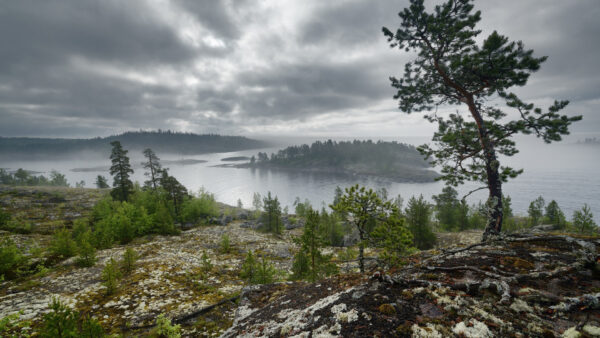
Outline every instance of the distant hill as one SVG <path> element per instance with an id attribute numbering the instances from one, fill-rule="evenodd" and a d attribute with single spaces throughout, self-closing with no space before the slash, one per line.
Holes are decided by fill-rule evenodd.
<path id="1" fill-rule="evenodd" d="M 397 142 L 369 141 L 336 142 L 329 140 L 325 142 L 318 141 L 310 145 L 292 146 L 279 151 L 269 157 L 267 153 L 260 153 L 247 164 L 233 165 L 237 167 L 259 167 L 298 170 L 302 171 L 336 173 L 355 175 L 363 175 L 383 177 L 400 182 L 430 182 L 440 175 L 430 169 L 430 165 L 417 150 L 414 146 Z"/>
<path id="2" fill-rule="evenodd" d="M 185 155 L 235 151 L 261 148 L 267 146 L 265 142 L 238 136 L 225 136 L 213 134 L 206 134 L 202 135 L 190 133 L 183 133 L 168 131 L 135 131 L 107 137 L 99 137 L 88 139 L 70 139 L 58 138 L 0 137 L 0 159 L 35 159 L 65 157 L 80 153 L 100 153 L 108 155 L 111 149 L 110 142 L 116 140 L 120 141 L 125 149 L 136 152 L 151 147 L 157 154 L 170 153 Z"/>

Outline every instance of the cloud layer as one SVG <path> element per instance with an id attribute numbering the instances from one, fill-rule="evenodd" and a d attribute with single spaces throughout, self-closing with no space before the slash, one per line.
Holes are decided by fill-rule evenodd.
<path id="1" fill-rule="evenodd" d="M 381 32 L 381 27 L 397 28 L 397 14 L 408 2 L 390 0 L 310 1 L 256 0 L 178 0 L 166 1 L 20 0 L 1 2 L 0 7 L 0 126 L 1 136 L 46 136 L 69 137 L 105 135 L 132 129 L 167 129 L 234 134 L 334 135 L 338 136 L 367 135 L 425 135 L 432 129 L 420 117 L 404 115 L 396 109 L 388 79 L 389 75 L 400 75 L 409 55 L 389 48 Z M 595 42 L 600 34 L 600 7 L 595 0 L 567 1 L 520 1 L 504 1 L 501 7 L 490 2 L 476 3 L 483 16 L 481 27 L 486 35 L 495 29 L 513 39 L 522 40 L 539 55 L 549 55 L 549 59 L 521 92 L 526 99 L 541 103 L 557 99 L 570 99 L 569 113 L 583 114 L 587 122 L 575 130 L 600 132 L 600 118 L 595 111 L 600 100 L 599 44 Z"/>

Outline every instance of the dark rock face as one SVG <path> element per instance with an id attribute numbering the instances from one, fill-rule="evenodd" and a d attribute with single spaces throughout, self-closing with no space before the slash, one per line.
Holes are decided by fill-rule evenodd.
<path id="1" fill-rule="evenodd" d="M 549 236 L 519 235 L 447 251 L 433 255 L 429 251 L 410 257 L 409 264 L 393 273 L 387 274 L 377 272 L 369 278 L 358 275 L 342 275 L 316 283 L 284 283 L 245 288 L 232 326 L 223 337 L 250 336 L 332 336 L 355 337 L 375 336 L 426 337 L 500 337 L 512 336 L 531 337 L 571 335 L 595 336 L 600 333 L 600 280 L 599 252 L 600 240 L 591 238 L 578 238 L 567 236 Z"/>

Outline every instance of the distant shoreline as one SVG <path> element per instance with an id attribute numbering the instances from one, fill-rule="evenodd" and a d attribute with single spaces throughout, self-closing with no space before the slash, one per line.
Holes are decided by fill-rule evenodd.
<path id="1" fill-rule="evenodd" d="M 239 164 L 225 164 L 215 165 L 211 167 L 246 169 L 257 169 L 261 170 L 265 169 L 272 170 L 294 172 L 331 174 L 336 175 L 355 176 L 369 178 L 381 178 L 390 180 L 399 183 L 434 183 L 436 178 L 440 176 L 437 172 L 427 169 L 416 168 L 412 170 L 410 177 L 401 174 L 391 175 L 369 172 L 362 172 L 354 171 L 342 168 L 338 168 L 330 167 L 326 168 L 306 167 L 301 168 L 297 167 L 289 167 L 269 165 L 245 163 Z"/>
<path id="2" fill-rule="evenodd" d="M 162 165 L 163 164 L 188 165 L 192 165 L 202 163 L 206 163 L 206 160 L 188 159 L 182 159 L 180 160 L 161 160 Z M 103 166 L 76 168 L 70 169 L 71 172 L 105 172 L 110 170 L 110 166 Z M 137 164 L 132 166 L 135 168 L 139 168 L 142 166 Z"/>

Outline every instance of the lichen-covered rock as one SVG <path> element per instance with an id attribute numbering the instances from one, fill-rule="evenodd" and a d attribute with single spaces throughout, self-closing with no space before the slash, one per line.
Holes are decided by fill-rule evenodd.
<path id="1" fill-rule="evenodd" d="M 238 312 L 233 326 L 225 333 L 224 337 L 247 336 L 332 336 L 355 337 L 379 336 L 422 337 L 487 337 L 596 336 L 600 331 L 600 281 L 595 273 L 600 243 L 598 239 L 556 235 L 521 235 L 508 237 L 484 244 L 475 244 L 436 253 L 425 252 L 409 257 L 409 264 L 391 274 L 378 273 L 369 278 L 358 275 L 344 275 L 330 278 L 315 284 L 291 283 L 262 286 L 244 291 L 242 304 L 243 316 Z"/>

